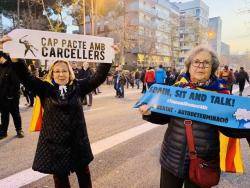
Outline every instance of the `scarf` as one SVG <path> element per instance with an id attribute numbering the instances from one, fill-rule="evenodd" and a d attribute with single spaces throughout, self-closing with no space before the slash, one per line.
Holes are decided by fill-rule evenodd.
<path id="1" fill-rule="evenodd" d="M 42 127 L 42 123 L 43 115 L 44 110 L 40 100 L 39 96 L 36 96 L 32 113 L 32 116 L 30 124 L 29 131 L 32 132 L 40 131 Z M 56 84 L 54 80 L 45 79 L 47 80 L 44 80 L 55 87 L 57 97 L 61 102 L 65 102 L 68 97 L 69 97 L 71 86 L 73 82 L 71 82 L 65 86 L 60 86 L 57 84 Z"/>

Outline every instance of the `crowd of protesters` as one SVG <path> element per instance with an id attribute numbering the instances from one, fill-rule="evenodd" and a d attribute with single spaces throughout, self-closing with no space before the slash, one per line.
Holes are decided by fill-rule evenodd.
<path id="1" fill-rule="evenodd" d="M 141 68 L 141 70 L 137 69 L 134 71 L 125 70 L 120 66 L 116 67 L 114 73 L 110 72 L 107 77 L 106 81 L 107 85 L 109 85 L 113 84 L 116 92 L 116 97 L 120 98 L 124 98 L 124 88 L 129 88 L 129 87 L 138 89 L 142 89 L 141 93 L 145 93 L 148 88 L 154 83 L 168 85 L 173 85 L 178 77 L 179 73 L 180 72 L 177 72 L 175 68 L 165 68 L 161 65 L 160 64 L 158 68 L 151 67 L 145 68 L 146 67 Z"/>
<path id="2" fill-rule="evenodd" d="M 219 78 L 224 80 L 226 84 L 228 89 L 230 92 L 231 95 L 232 93 L 234 83 L 239 85 L 239 96 L 242 96 L 243 90 L 244 90 L 246 81 L 249 83 L 249 78 L 248 74 L 244 69 L 244 67 L 240 67 L 239 72 L 237 69 L 234 73 L 233 69 L 229 69 L 229 68 L 226 64 L 223 69 L 220 72 L 219 70 L 218 76 Z"/>

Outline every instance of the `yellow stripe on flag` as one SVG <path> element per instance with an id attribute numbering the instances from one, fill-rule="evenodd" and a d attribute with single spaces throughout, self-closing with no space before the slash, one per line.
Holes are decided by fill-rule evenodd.
<path id="1" fill-rule="evenodd" d="M 43 110 L 41 104 L 40 98 L 37 96 L 36 96 L 32 114 L 32 119 L 31 119 L 29 131 L 32 132 L 39 131 L 41 128 L 41 123 Z"/>
<path id="2" fill-rule="evenodd" d="M 236 171 L 238 173 L 243 173 L 244 171 L 244 169 L 242 157 L 240 145 L 240 139 L 237 139 L 236 144 L 236 154 L 234 160 Z"/>
<path id="3" fill-rule="evenodd" d="M 221 133 L 220 134 L 220 166 L 221 170 L 225 172 L 236 173 L 243 173 L 244 171 L 243 161 L 242 158 L 240 144 L 240 139 L 233 139 L 226 136 Z"/>
<path id="4" fill-rule="evenodd" d="M 226 161 L 227 147 L 229 139 L 229 138 L 220 133 L 220 166 L 221 170 L 225 172 L 226 170 Z"/>

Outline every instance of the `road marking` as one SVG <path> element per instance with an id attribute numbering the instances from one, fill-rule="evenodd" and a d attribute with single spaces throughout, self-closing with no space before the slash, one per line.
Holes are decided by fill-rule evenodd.
<path id="1" fill-rule="evenodd" d="M 128 140 L 139 135 L 156 128 L 161 126 L 159 125 L 149 123 L 145 123 L 135 127 L 119 133 L 91 144 L 92 150 L 94 155 L 100 154 L 101 153 L 111 148 Z M 30 168 L 28 169 L 27 169 L 0 180 L 0 187 L 3 188 L 15 188 L 24 186 L 36 181 L 37 181 L 42 178 L 48 176 L 48 174 L 44 174 L 34 171 Z"/>
<path id="2" fill-rule="evenodd" d="M 115 89 L 114 92 L 109 93 L 95 96 L 93 97 L 94 99 L 97 98 L 101 98 L 108 97 L 112 96 L 115 97 Z M 140 93 L 142 91 L 140 90 L 126 91 L 125 89 L 125 96 L 128 94 Z"/>
<path id="3" fill-rule="evenodd" d="M 115 146 L 128 140 L 132 138 L 142 134 L 155 128 L 161 126 L 159 125 L 158 125 L 150 123 L 145 123 L 141 125 L 140 125 L 122 132 L 109 137 L 91 144 L 91 146 L 93 150 L 93 154 L 96 155 Z"/>
<path id="4" fill-rule="evenodd" d="M 94 108 L 94 109 L 87 107 L 86 109 L 85 107 L 83 111 L 86 113 L 86 112 L 90 112 L 100 110 L 105 109 L 105 107 Z M 89 109 L 88 110 L 88 108 L 89 108 Z"/>

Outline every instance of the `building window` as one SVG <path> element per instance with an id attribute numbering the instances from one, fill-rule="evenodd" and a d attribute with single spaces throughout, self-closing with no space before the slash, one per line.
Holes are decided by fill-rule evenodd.
<path id="1" fill-rule="evenodd" d="M 196 16 L 200 16 L 200 9 L 196 9 L 196 13 L 195 14 Z"/>
<path id="2" fill-rule="evenodd" d="M 108 25 L 104 25 L 104 32 L 108 32 L 109 30 L 109 29 Z"/>

